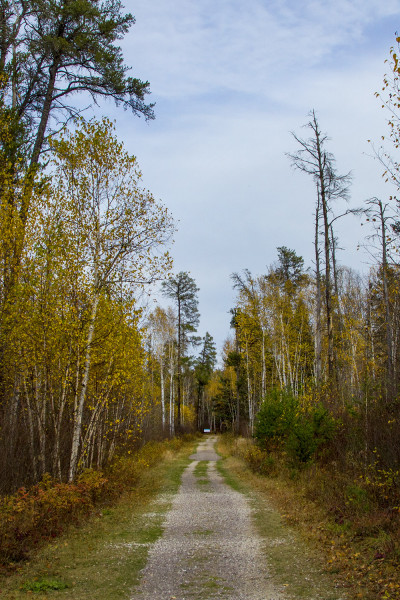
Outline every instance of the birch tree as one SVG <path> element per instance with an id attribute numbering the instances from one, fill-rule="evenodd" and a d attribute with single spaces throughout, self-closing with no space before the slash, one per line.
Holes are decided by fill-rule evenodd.
<path id="1" fill-rule="evenodd" d="M 171 308 L 165 310 L 161 307 L 158 307 L 149 315 L 148 322 L 149 333 L 151 340 L 152 351 L 159 365 L 160 387 L 161 415 L 162 431 L 166 432 L 167 416 L 167 411 L 166 392 L 168 391 L 167 380 L 169 363 L 171 360 L 170 356 L 176 337 L 176 328 L 175 326 L 176 318 Z M 171 410 L 173 403 L 172 401 L 169 408 L 170 418 L 170 428 L 172 428 Z M 173 385 L 169 381 L 170 391 L 170 397 L 173 392 Z M 172 372 L 174 375 L 174 369 L 172 363 Z"/>
<path id="2" fill-rule="evenodd" d="M 162 205 L 156 202 L 150 193 L 139 188 L 138 181 L 140 177 L 135 158 L 129 155 L 115 137 L 113 124 L 104 118 L 101 122 L 81 123 L 81 127 L 74 133 L 67 133 L 52 142 L 55 159 L 56 174 L 52 186 L 52 192 L 65 207 L 66 220 L 71 238 L 75 240 L 75 252 L 85 280 L 89 305 L 89 318 L 87 330 L 86 348 L 83 360 L 79 394 L 75 401 L 69 480 L 74 478 L 78 464 L 83 412 L 89 379 L 93 343 L 99 302 L 104 294 L 114 294 L 125 288 L 134 289 L 163 275 L 171 264 L 167 253 L 160 254 L 160 247 L 169 241 L 173 227 L 170 215 Z"/>

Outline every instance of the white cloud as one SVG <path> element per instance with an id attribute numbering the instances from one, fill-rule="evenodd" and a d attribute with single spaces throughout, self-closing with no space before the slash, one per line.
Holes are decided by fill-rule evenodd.
<path id="1" fill-rule="evenodd" d="M 342 48 L 348 48 L 363 40 L 365 28 L 382 18 L 400 14 L 400 4 L 398 0 L 383 3 L 378 0 L 340 0 L 325 2 L 320 0 L 280 1 L 250 0 L 246 3 L 236 0 L 220 0 L 216 2 L 209 0 L 177 0 L 173 3 L 160 0 L 149 3 L 145 0 L 138 0 L 134 8 L 138 21 L 125 45 L 133 64 L 139 64 L 144 77 L 149 77 L 154 91 L 159 97 L 179 98 L 183 95 L 202 95 L 220 90 L 268 94 L 270 81 L 277 75 L 284 77 L 286 69 L 290 74 L 319 66 Z"/>
<path id="2" fill-rule="evenodd" d="M 135 76 L 150 80 L 156 107 L 157 120 L 149 124 L 120 112 L 116 113 L 119 130 L 129 149 L 137 155 L 144 174 L 144 183 L 157 197 L 161 197 L 180 221 L 174 251 L 177 270 L 190 270 L 201 290 L 202 335 L 207 328 L 220 344 L 229 331 L 229 310 L 233 302 L 229 274 L 246 267 L 259 274 L 276 258 L 276 246 L 285 245 L 296 250 L 310 265 L 313 255 L 313 213 L 315 194 L 313 183 L 304 175 L 293 172 L 284 153 L 295 149 L 290 130 L 307 135 L 301 128 L 310 109 L 315 108 L 319 114 L 321 127 L 331 136 L 330 148 L 336 156 L 339 171 L 354 171 L 353 206 L 373 195 L 387 196 L 391 191 L 381 182 L 379 166 L 369 157 L 367 139 L 378 139 L 385 127 L 385 116 L 374 96 L 381 83 L 385 67 L 384 62 L 400 21 L 400 0 L 329 0 L 247 0 L 197 0 L 153 1 L 137 0 L 131 7 L 138 20 L 123 45 L 127 61 L 133 65 Z M 356 220 L 338 221 L 339 242 L 348 250 L 340 255 L 341 261 L 352 266 L 362 265 L 362 255 L 355 250 L 363 231 Z"/>

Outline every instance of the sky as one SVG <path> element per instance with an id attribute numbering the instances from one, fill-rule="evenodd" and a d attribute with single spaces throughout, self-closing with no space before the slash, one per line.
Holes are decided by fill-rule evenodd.
<path id="1" fill-rule="evenodd" d="M 350 205 L 337 204 L 337 215 L 352 207 L 358 207 L 374 195 L 384 200 L 395 191 L 381 180 L 382 167 L 374 160 L 368 139 L 379 145 L 381 136 L 387 133 L 387 115 L 373 93 L 381 89 L 390 47 L 395 44 L 395 32 L 400 29 L 400 0 L 224 0 L 125 0 L 125 9 L 135 15 L 136 23 L 121 43 L 126 63 L 132 66 L 132 75 L 150 83 L 149 102 L 155 102 L 156 120 L 147 122 L 109 104 L 103 111 L 116 120 L 118 134 L 129 151 L 136 156 L 143 174 L 143 185 L 167 206 L 178 224 L 173 247 L 174 272 L 189 271 L 199 288 L 200 336 L 209 331 L 220 349 L 229 333 L 230 310 L 236 302 L 229 275 L 247 268 L 255 275 L 264 274 L 277 257 L 276 247 L 286 246 L 304 258 L 306 266 L 312 266 L 315 187 L 311 177 L 293 170 L 285 153 L 298 150 L 291 131 L 302 137 L 309 137 L 305 128 L 310 110 L 315 109 L 322 130 L 330 136 L 327 149 L 335 155 L 338 173 L 353 172 Z M 355 216 L 338 219 L 336 231 L 341 249 L 338 262 L 366 273 L 372 258 L 357 247 L 366 230 Z"/>

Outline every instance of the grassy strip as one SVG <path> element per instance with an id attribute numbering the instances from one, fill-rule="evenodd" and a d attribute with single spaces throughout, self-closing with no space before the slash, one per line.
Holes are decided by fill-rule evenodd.
<path id="1" fill-rule="evenodd" d="M 326 572 L 331 574 L 346 590 L 346 597 L 376 600 L 382 598 L 390 600 L 400 600 L 400 556 L 397 549 L 399 530 L 397 526 L 396 516 L 373 512 L 364 502 L 364 496 L 357 497 L 356 493 L 357 489 L 351 487 L 351 481 L 342 482 L 346 475 L 330 471 L 324 472 L 317 464 L 300 471 L 290 471 L 277 463 L 278 457 L 265 456 L 263 466 L 270 475 L 254 473 L 256 466 L 252 460 L 252 441 L 226 437 L 220 444 L 220 450 L 224 456 L 235 456 L 231 460 L 237 460 L 236 471 L 240 476 L 272 501 L 281 514 L 284 523 L 291 525 L 318 548 L 323 559 Z M 338 510 L 339 501 L 333 490 L 340 486 L 354 490 L 353 500 Z"/>
<path id="2" fill-rule="evenodd" d="M 131 597 L 132 587 L 138 582 L 139 573 L 145 564 L 150 545 L 161 535 L 163 518 L 180 483 L 182 472 L 189 462 L 188 456 L 194 451 L 194 440 L 181 444 L 180 451 L 163 451 L 164 458 L 157 463 L 143 471 L 134 488 L 122 496 L 114 505 L 98 509 L 87 523 L 78 527 L 70 526 L 65 534 L 36 552 L 33 559 L 21 564 L 14 574 L 0 577 L 0 596 L 8 600 L 21 600 L 33 592 L 38 599 L 48 598 L 48 594 L 57 591 L 57 597 L 66 600 L 114 600 Z"/>
<path id="3" fill-rule="evenodd" d="M 195 467 L 194 471 L 194 475 L 196 478 L 196 482 L 200 487 L 203 491 L 209 491 L 209 487 L 210 481 L 208 477 L 208 465 L 209 465 L 208 461 L 199 461 Z"/>

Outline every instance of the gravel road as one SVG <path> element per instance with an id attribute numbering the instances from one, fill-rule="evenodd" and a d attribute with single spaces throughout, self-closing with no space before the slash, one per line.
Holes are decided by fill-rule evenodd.
<path id="1" fill-rule="evenodd" d="M 227 600 L 284 600 L 284 595 L 273 586 L 268 574 L 262 552 L 262 542 L 251 524 L 251 509 L 247 498 L 227 485 L 216 469 L 216 462 L 219 458 L 214 449 L 215 438 L 210 436 L 200 443 L 190 465 L 184 472 L 180 489 L 166 518 L 163 535 L 151 548 L 147 565 L 142 572 L 141 581 L 131 600 L 178 600 L 223 598 Z"/>

